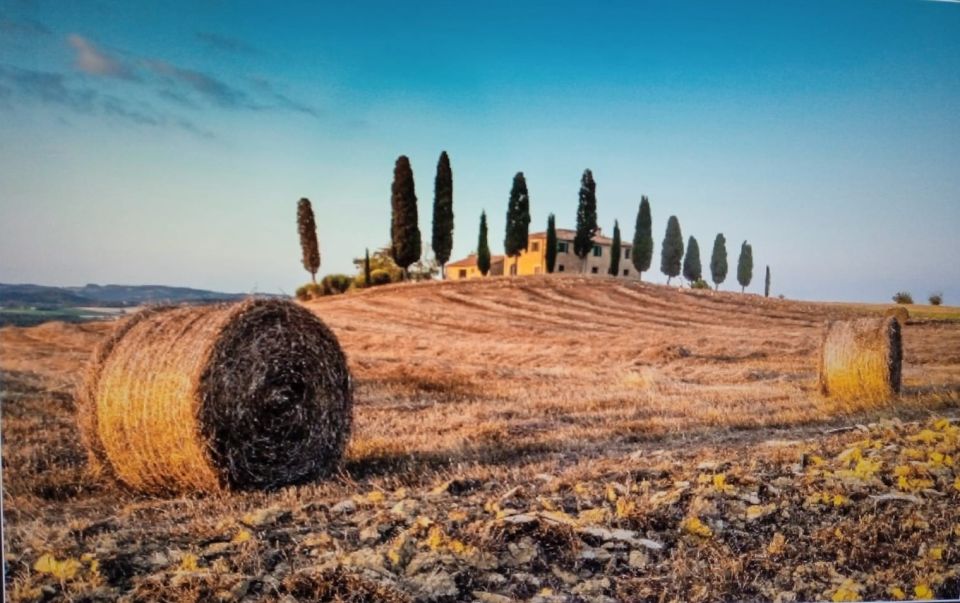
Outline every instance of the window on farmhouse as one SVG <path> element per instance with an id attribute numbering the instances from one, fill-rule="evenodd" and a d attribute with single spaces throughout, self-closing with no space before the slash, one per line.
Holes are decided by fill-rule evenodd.
<path id="1" fill-rule="evenodd" d="M 568 253 L 568 242 L 563 241 L 559 241 L 561 242 L 558 242 L 558 253 Z"/>
<path id="2" fill-rule="evenodd" d="M 592 250 L 594 258 L 595 257 L 601 257 L 602 255 L 602 248 L 598 245 L 594 245 Z"/>
<path id="3" fill-rule="evenodd" d="M 530 251 L 533 252 L 538 252 L 540 248 L 540 246 L 539 241 L 535 241 L 530 243 Z"/>
<path id="4" fill-rule="evenodd" d="M 623 272 L 623 276 L 629 276 L 629 271 L 628 269 L 624 269 Z"/>
<path id="5" fill-rule="evenodd" d="M 593 274 L 597 274 L 598 272 L 598 267 L 594 266 L 595 267 L 592 267 L 591 271 Z"/>
<path id="6" fill-rule="evenodd" d="M 624 259 L 629 259 L 630 255 L 630 250 L 631 249 L 627 248 L 625 249 L 624 250 Z"/>
<path id="7" fill-rule="evenodd" d="M 465 269 L 460 269 L 459 271 L 458 278 L 463 279 L 467 278 L 467 270 Z"/>
<path id="8" fill-rule="evenodd" d="M 560 264 L 557 268 L 558 272 L 564 272 L 565 268 L 564 265 Z"/>

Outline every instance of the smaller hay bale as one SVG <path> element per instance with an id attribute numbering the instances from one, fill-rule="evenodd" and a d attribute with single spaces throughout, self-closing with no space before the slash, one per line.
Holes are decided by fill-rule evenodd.
<path id="1" fill-rule="evenodd" d="M 279 300 L 251 300 L 234 304 L 153 308 L 128 318 L 95 351 L 78 396 L 78 423 L 94 467 L 141 492 L 160 494 L 229 489 L 268 489 L 310 481 L 331 473 L 341 461 L 352 423 L 352 385 L 344 355 L 334 334 L 315 315 L 299 305 Z"/>
<path id="2" fill-rule="evenodd" d="M 893 317 L 898 321 L 901 327 L 905 326 L 910 317 L 909 311 L 901 305 L 887 308 L 883 313 L 883 318 Z"/>
<path id="3" fill-rule="evenodd" d="M 852 400 L 877 401 L 888 399 L 900 393 L 903 354 L 900 322 L 892 317 L 833 322 L 828 327 L 821 347 L 819 385 L 821 393 L 829 397 Z"/>

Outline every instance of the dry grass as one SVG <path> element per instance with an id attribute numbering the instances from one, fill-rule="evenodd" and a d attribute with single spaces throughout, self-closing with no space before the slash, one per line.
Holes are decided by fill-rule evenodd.
<path id="1" fill-rule="evenodd" d="M 175 601 L 208 600 L 213 597 L 275 601 L 321 591 L 348 601 L 344 585 L 403 599 L 456 601 L 491 593 L 526 601 L 547 589 L 591 599 L 770 600 L 782 592 L 803 599 L 832 598 L 847 578 L 855 581 L 861 596 L 882 596 L 894 582 L 907 591 L 926 584 L 937 593 L 951 593 L 960 541 L 949 528 L 959 521 L 954 466 L 943 466 L 945 456 L 960 457 L 943 439 L 922 446 L 908 439 L 924 431 L 911 421 L 960 407 L 960 322 L 912 318 L 903 331 L 904 364 L 902 397 L 896 406 L 852 412 L 823 401 L 817 390 L 817 355 L 827 321 L 877 315 L 876 309 L 791 302 L 725 293 L 690 291 L 606 279 L 527 277 L 473 282 L 396 285 L 319 300 L 307 305 L 331 327 L 344 348 L 355 383 L 355 425 L 343 472 L 335 479 L 269 493 L 252 492 L 172 499 L 143 497 L 85 477 L 86 462 L 73 420 L 72 388 L 86 356 L 109 331 L 108 325 L 56 325 L 0 331 L 8 560 L 15 599 L 61 598 L 113 600 L 124 593 Z M 893 419 L 893 427 L 872 427 L 868 437 L 887 446 L 857 445 L 869 463 L 882 462 L 876 481 L 854 484 L 857 464 L 841 454 L 865 435 L 857 431 L 823 436 L 826 428 Z M 79 563 L 72 578 L 61 580 L 33 568 L 46 553 Z M 664 545 L 655 551 L 631 541 L 610 540 L 589 526 L 626 530 Z M 807 498 L 827 489 L 852 501 L 827 513 L 806 504 Z M 896 462 L 921 454 L 925 465 L 904 474 L 906 491 L 897 488 Z M 893 489 L 917 498 L 918 503 L 877 505 L 870 498 Z M 777 505 L 777 512 L 748 522 L 743 516 L 751 505 Z M 828 459 L 832 474 L 809 474 L 813 457 Z M 733 491 L 715 487 L 713 473 L 725 473 Z M 778 533 L 786 538 L 782 552 L 768 552 Z M 940 560 L 928 552 L 925 543 L 943 543 Z M 699 518 L 715 537 L 696 536 Z M 900 531 L 893 544 L 882 538 L 894 525 Z"/>
<path id="2" fill-rule="evenodd" d="M 828 329 L 821 347 L 819 383 L 822 394 L 844 401 L 852 408 L 868 408 L 885 403 L 891 403 L 900 392 L 903 354 L 900 320 L 893 316 L 883 318 L 868 318 L 849 321 L 835 321 Z"/>
<path id="3" fill-rule="evenodd" d="M 252 487 L 275 487 L 317 479 L 338 466 L 349 434 L 351 415 L 351 387 L 345 359 L 334 336 L 315 316 L 288 302 L 253 300 L 237 304 L 159 309 L 142 312 L 120 324 L 114 334 L 98 346 L 80 392 L 79 426 L 96 463 L 133 490 L 156 494 Z"/>

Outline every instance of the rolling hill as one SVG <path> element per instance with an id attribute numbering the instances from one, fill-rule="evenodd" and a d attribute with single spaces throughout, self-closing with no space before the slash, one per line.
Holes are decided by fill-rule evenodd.
<path id="1" fill-rule="evenodd" d="M 878 308 L 767 299 L 734 293 L 683 290 L 609 278 L 550 276 L 389 285 L 305 304 L 334 330 L 347 356 L 355 385 L 354 429 L 343 470 L 335 479 L 270 493 L 244 492 L 205 498 L 158 499 L 134 495 L 88 471 L 72 414 L 72 387 L 92 347 L 112 329 L 108 322 L 0 329 L 6 530 L 13 599 L 24 600 L 47 587 L 47 598 L 207 600 L 230 597 L 253 600 L 325 599 L 410 601 L 827 600 L 837 597 L 888 598 L 900 592 L 955 596 L 960 573 L 960 472 L 952 461 L 960 456 L 960 428 L 948 418 L 960 409 L 960 321 L 913 319 L 904 328 L 904 393 L 898 400 L 859 408 L 824 400 L 816 391 L 817 349 L 827 320 L 877 314 Z M 33 568 L 45 551 L 74 567 L 76 575 L 59 581 Z"/>

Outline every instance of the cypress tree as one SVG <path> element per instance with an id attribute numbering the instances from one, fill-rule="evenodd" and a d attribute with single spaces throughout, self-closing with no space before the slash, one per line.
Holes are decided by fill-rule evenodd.
<path id="1" fill-rule="evenodd" d="M 652 225 L 650 206 L 647 196 L 642 196 L 640 205 L 637 216 L 635 230 L 631 252 L 631 259 L 634 266 L 638 272 L 638 276 L 642 278 L 642 273 L 650 268 L 652 257 L 653 246 Z"/>
<path id="2" fill-rule="evenodd" d="M 371 270 L 369 250 L 368 247 L 365 251 L 364 268 L 364 282 L 365 286 L 369 287 L 371 282 Z"/>
<path id="3" fill-rule="evenodd" d="M 421 237 L 418 224 L 417 201 L 413 174 L 408 158 L 402 154 L 396 161 L 393 179 L 391 200 L 392 210 L 391 233 L 391 254 L 396 264 L 403 269 L 405 279 L 408 267 L 419 259 L 421 255 Z"/>
<path id="4" fill-rule="evenodd" d="M 738 281 L 742 288 L 743 293 L 746 287 L 751 283 L 753 267 L 752 248 L 745 240 L 741 247 L 741 252 L 738 260 L 737 277 Z"/>
<path id="5" fill-rule="evenodd" d="M 696 281 L 702 279 L 702 266 L 698 243 L 694 236 L 690 236 L 688 241 L 686 253 L 683 263 L 683 275 L 691 284 Z"/>
<path id="6" fill-rule="evenodd" d="M 676 216 L 669 216 L 665 237 L 662 244 L 661 259 L 661 272 L 669 277 L 667 283 L 669 285 L 672 278 L 680 274 L 681 266 L 681 262 L 684 252 L 684 246 L 679 222 Z"/>
<path id="7" fill-rule="evenodd" d="M 445 263 L 449 260 L 452 247 L 452 233 L 454 225 L 454 218 L 452 205 L 453 199 L 453 191 L 452 174 L 448 154 L 444 150 L 440 156 L 437 167 L 433 213 L 432 237 L 431 242 L 436 261 L 440 266 L 442 280 L 444 273 Z"/>
<path id="8" fill-rule="evenodd" d="M 593 248 L 593 239 L 598 229 L 597 223 L 596 186 L 591 170 L 586 169 L 582 175 L 576 224 L 576 231 L 574 241 L 574 253 L 581 259 L 582 271 L 586 266 L 586 258 Z"/>
<path id="9" fill-rule="evenodd" d="M 529 211 L 529 199 L 527 187 L 523 173 L 519 171 L 514 177 L 509 200 L 506 221 L 506 229 L 504 243 L 505 255 L 514 258 L 515 265 L 520 254 L 527 248 L 530 218 Z"/>
<path id="10" fill-rule="evenodd" d="M 719 285 L 725 280 L 728 270 L 727 254 L 725 237 L 722 233 L 718 233 L 714 242 L 710 265 L 712 281 L 715 283 L 715 289 L 719 290 Z"/>
<path id="11" fill-rule="evenodd" d="M 555 268 L 558 248 L 558 246 L 555 223 L 555 216 L 551 213 L 548 217 L 546 240 L 546 248 L 545 252 L 546 258 L 546 269 L 547 273 L 553 273 Z"/>
<path id="12" fill-rule="evenodd" d="M 321 264 L 315 221 L 310 201 L 306 198 L 301 198 L 298 203 L 297 210 L 297 216 L 298 230 L 302 254 L 302 266 L 310 273 L 312 282 L 316 284 L 316 274 Z"/>
<path id="13" fill-rule="evenodd" d="M 767 264 L 765 274 L 765 284 L 764 293 L 765 297 L 769 297 L 770 293 L 771 279 L 770 268 Z"/>
<path id="14" fill-rule="evenodd" d="M 488 242 L 488 232 L 485 212 L 482 212 L 480 222 L 478 246 L 477 247 L 477 266 L 483 276 L 487 275 L 491 266 L 491 257 Z"/>
<path id="15" fill-rule="evenodd" d="M 610 265 L 608 272 L 611 275 L 616 277 L 619 273 L 620 256 L 622 252 L 621 245 L 621 238 L 619 226 L 617 221 L 615 221 L 612 240 Z"/>

